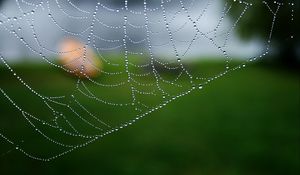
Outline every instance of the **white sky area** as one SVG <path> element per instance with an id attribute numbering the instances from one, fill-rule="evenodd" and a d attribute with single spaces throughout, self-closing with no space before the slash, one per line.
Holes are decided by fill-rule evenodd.
<path id="1" fill-rule="evenodd" d="M 39 56 L 31 51 L 16 37 L 8 32 L 4 27 L 8 29 L 15 29 L 19 35 L 23 37 L 28 44 L 34 49 L 44 53 L 45 55 L 55 57 L 58 46 L 65 36 L 74 37 L 62 30 L 61 27 L 69 31 L 76 33 L 80 33 L 90 26 L 92 18 L 76 19 L 70 18 L 67 14 L 78 17 L 88 16 L 89 14 L 81 12 L 68 4 L 64 4 L 62 0 L 59 9 L 57 4 L 54 0 L 50 2 L 49 9 L 46 3 L 37 9 L 35 13 L 21 19 L 14 20 L 0 25 L 0 52 L 11 60 L 20 60 L 26 58 L 35 58 Z M 151 44 L 153 44 L 153 54 L 168 57 L 174 57 L 174 50 L 171 44 L 163 46 L 155 46 L 170 41 L 163 18 L 162 11 L 148 13 L 149 20 L 153 22 L 158 21 L 155 25 L 150 25 L 152 31 L 166 31 L 159 35 L 155 35 L 151 36 Z M 190 43 L 185 41 L 191 41 L 196 33 L 191 23 L 188 19 L 186 13 L 180 12 L 170 23 L 170 28 L 173 30 L 173 36 L 176 41 L 176 46 L 180 54 L 184 54 Z M 230 57 L 237 58 L 246 59 L 260 54 L 263 49 L 263 45 L 259 40 L 245 41 L 240 40 L 236 33 L 232 32 L 225 49 L 228 53 Z M 197 26 L 203 34 L 212 31 L 219 22 L 225 5 L 218 0 L 212 0 L 213 4 L 209 5 L 203 16 L 197 22 Z M 200 36 L 193 43 L 184 58 L 219 57 L 224 55 L 206 38 Z M 116 26 L 122 26 L 124 13 L 119 13 L 111 12 L 99 7 L 97 18 L 107 25 Z M 113 40 L 122 40 L 123 34 L 123 29 L 117 30 L 99 25 L 99 27 L 95 25 L 95 29 L 94 34 L 104 39 Z M 16 1 L 10 0 L 4 3 L 0 12 L 0 20 L 6 21 L 7 17 L 22 16 L 22 12 L 17 8 Z M 229 31 L 232 25 L 231 18 L 227 16 L 222 22 L 217 32 L 216 43 L 220 44 L 225 41 L 226 31 Z M 207 5 L 207 0 L 190 7 L 187 2 L 186 5 L 192 18 L 195 19 L 201 14 Z M 128 34 L 132 40 L 137 41 L 141 40 L 146 37 L 146 32 L 142 29 L 128 28 Z M 128 15 L 128 20 L 131 24 L 144 26 L 145 22 L 144 14 L 140 15 Z M 166 15 L 170 21 L 173 15 L 181 8 L 179 4 L 167 7 L 167 11 Z M 98 47 L 103 48 L 117 47 L 118 43 L 110 43 L 104 42 L 98 39 L 96 43 Z M 147 50 L 146 44 L 129 45 L 129 50 L 136 52 L 143 50 Z M 47 50 L 41 50 L 34 39 L 32 30 L 29 23 L 33 23 L 35 31 L 40 42 Z M 96 4 L 85 3 L 81 3 L 80 8 L 88 12 L 92 13 Z M 75 37 L 85 42 L 89 33 L 87 32 Z M 24 4 L 20 4 L 24 11 L 34 8 Z M 53 17 L 60 27 L 54 23 L 48 15 L 50 9 Z M 137 11 L 143 11 L 143 7 L 137 6 L 131 8 Z M 178 32 L 174 32 L 177 29 L 182 27 L 184 23 L 188 23 Z M 207 36 L 213 36 L 212 32 Z M 118 50 L 114 50 L 111 52 L 118 52 Z"/>

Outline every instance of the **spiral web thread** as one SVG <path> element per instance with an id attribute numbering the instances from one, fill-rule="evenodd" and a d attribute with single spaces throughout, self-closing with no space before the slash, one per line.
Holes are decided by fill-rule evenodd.
<path id="1" fill-rule="evenodd" d="M 214 2 L 214 0 L 210 0 L 199 2 L 195 1 L 169 0 L 161 1 L 154 8 L 145 0 L 141 3 L 142 10 L 138 11 L 130 8 L 130 1 L 125 0 L 123 6 L 119 8 L 110 7 L 103 1 L 96 2 L 92 10 L 83 9 L 71 0 L 59 0 L 51 1 L 47 0 L 37 1 L 16 0 L 16 6 L 20 12 L 20 16 L 8 16 L 1 12 L 0 28 L 7 32 L 10 36 L 18 40 L 24 47 L 53 68 L 72 73 L 80 71 L 81 77 L 74 82 L 74 88 L 70 89 L 70 93 L 58 96 L 51 96 L 45 95 L 34 88 L 16 72 L 0 51 L 0 61 L 11 74 L 13 79 L 17 80 L 20 85 L 43 105 L 43 110 L 50 111 L 52 117 L 48 118 L 28 111 L 12 97 L 4 88 L 0 87 L 1 97 L 6 99 L 25 120 L 34 133 L 58 148 L 52 153 L 38 155 L 34 150 L 23 147 L 26 141 L 14 140 L 0 130 L 0 136 L 16 150 L 33 159 L 44 161 L 50 161 L 90 144 L 125 127 L 129 126 L 175 100 L 189 94 L 194 91 L 203 89 L 207 84 L 236 70 L 246 67 L 247 63 L 255 61 L 269 54 L 273 30 L 276 23 L 276 18 L 282 6 L 290 6 L 293 11 L 293 3 L 282 3 L 274 1 L 271 5 L 264 1 L 256 2 L 264 4 L 268 13 L 274 18 L 270 22 L 269 35 L 266 41 L 265 47 L 261 54 L 247 59 L 242 64 L 236 65 L 231 64 L 232 59 L 227 50 L 228 45 L 235 28 L 250 9 L 256 5 L 245 1 L 238 1 L 234 0 L 230 3 L 225 3 L 216 26 L 208 31 L 202 31 L 199 25 Z M 95 67 L 103 77 L 108 77 L 108 80 L 118 80 L 112 83 L 102 79 L 94 79 L 85 74 L 84 65 L 76 70 L 67 69 L 65 65 L 60 65 L 53 61 L 48 55 L 61 55 L 66 54 L 46 46 L 40 37 L 48 34 L 35 31 L 38 26 L 34 18 L 37 12 L 46 14 L 53 25 L 66 36 L 70 36 L 84 41 L 85 46 L 77 49 L 84 49 L 83 60 L 89 62 L 87 58 L 87 48 L 91 48 L 96 51 L 104 65 L 103 69 Z M 221 54 L 224 59 L 224 69 L 212 76 L 197 75 L 184 61 L 196 41 L 203 39 Z M 53 9 L 59 10 L 61 14 L 71 20 L 88 22 L 81 31 L 75 32 L 61 24 Z M 229 28 L 225 29 L 221 26 L 233 6 L 242 6 L 243 9 Z M 101 15 L 102 10 L 120 16 L 122 23 L 115 25 L 102 21 L 106 17 Z M 115 96 L 110 97 L 105 96 L 105 89 L 113 89 L 116 94 L 120 91 L 125 92 L 127 96 L 124 95 L 124 102 L 118 102 L 114 101 Z M 155 52 L 156 48 L 171 47 L 173 54 L 172 59 L 165 59 Z M 107 108 L 114 110 L 124 110 L 124 115 L 130 118 L 125 118 L 114 116 L 105 116 L 111 114 L 101 114 L 101 109 Z M 187 39 L 179 39 L 175 37 L 187 28 L 193 29 L 192 37 Z M 100 32 L 99 26 L 114 32 L 119 36 L 115 38 L 108 38 Z M 33 41 L 23 36 L 22 31 L 24 27 L 29 27 Z M 172 25 L 180 14 L 185 17 L 184 23 L 178 26 Z M 136 30 L 143 34 L 144 38 L 138 40 L 132 36 L 131 30 Z M 86 102 L 97 103 L 99 111 L 91 110 Z M 135 15 L 142 19 L 142 24 L 136 24 L 130 21 Z M 109 53 L 119 53 L 120 59 L 110 59 Z M 165 41 L 153 42 L 152 38 L 166 36 Z M 80 121 L 84 127 L 74 125 L 73 117 Z M 191 9 L 198 9 L 198 15 L 193 17 Z M 164 26 L 163 30 L 155 30 L 156 25 Z M 77 11 L 76 15 L 70 14 L 69 9 Z M 178 49 L 178 44 L 185 45 L 185 49 Z M 171 72 L 169 76 L 165 77 L 163 72 Z M 49 129 L 56 134 L 49 134 Z M 69 139 L 63 140 L 59 138 L 67 137 Z M 134 45 L 142 45 L 142 49 Z M 291 20 L 293 20 L 293 13 L 291 14 Z M 156 14 L 154 20 L 152 14 Z M 100 89 L 97 93 L 94 89 Z M 143 100 L 150 96 L 149 100 Z"/>

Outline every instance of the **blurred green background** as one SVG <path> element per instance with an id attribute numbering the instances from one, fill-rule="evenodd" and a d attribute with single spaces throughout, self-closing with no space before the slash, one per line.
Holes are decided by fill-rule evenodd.
<path id="1" fill-rule="evenodd" d="M 300 118 L 299 110 L 300 102 L 299 72 L 275 67 L 267 67 L 263 64 L 257 63 L 215 81 L 201 91 L 197 91 L 170 104 L 134 125 L 120 131 L 86 147 L 48 163 L 41 162 L 29 159 L 19 152 L 13 150 L 7 154 L 5 149 L 0 150 L 5 154 L 0 157 L 0 164 L 1 174 L 138 174 L 184 174 L 188 175 L 209 174 L 228 175 L 243 174 L 268 175 L 297 174 L 300 169 L 300 132 L 299 128 Z M 30 66 L 15 66 L 16 72 L 22 72 L 23 77 L 32 76 L 37 80 L 41 80 L 45 77 L 54 80 L 58 77 L 62 78 L 66 84 L 54 87 L 52 81 L 35 81 L 42 87 L 52 87 L 56 91 L 65 91 L 64 87 L 68 86 L 70 77 L 61 75 L 60 71 L 50 71 L 40 66 L 34 65 Z M 20 115 L 8 103 L 6 99 L 0 97 L 0 116 L 8 116 L 6 121 L 1 120 L 1 125 L 14 122 Z M 24 90 L 15 87 L 6 80 L 7 75 L 1 66 L 0 82 L 1 86 L 10 86 L 16 92 Z M 48 144 L 33 145 L 35 150 L 44 149 Z M 205 63 L 212 69 L 219 65 L 216 63 Z M 13 149 L 1 142 L 2 147 L 8 150 Z M 16 100 L 23 100 L 21 96 Z"/>
<path id="2" fill-rule="evenodd" d="M 299 19 L 295 17 L 295 26 L 291 27 L 287 20 L 290 10 L 286 10 L 281 15 L 279 26 L 286 26 L 275 30 L 274 39 L 277 52 L 269 57 L 267 62 L 257 62 L 249 65 L 244 69 L 233 72 L 226 76 L 211 83 L 202 90 L 193 93 L 177 100 L 135 124 L 86 147 L 75 151 L 51 162 L 42 162 L 29 159 L 1 139 L 0 143 L 0 174 L 6 175 L 11 174 L 71 174 L 78 175 L 87 174 L 120 175 L 240 175 L 294 175 L 300 173 L 300 96 L 299 57 L 299 39 L 290 40 L 290 36 L 299 34 Z M 74 79 L 68 76 L 43 65 L 20 63 L 14 66 L 15 71 L 20 73 L 29 80 L 31 85 L 38 89 L 55 93 L 66 92 L 74 85 Z M 237 27 L 237 31 L 245 38 L 261 36 L 265 37 L 269 31 L 264 29 L 269 27 L 270 15 L 257 21 L 257 16 L 262 16 L 266 13 L 260 8 L 256 8 L 245 17 L 244 24 Z M 0 93 L 0 130 L 7 129 L 16 134 L 23 130 L 24 121 L 19 125 L 20 115 Z M 10 94 L 21 103 L 31 103 L 33 110 L 38 110 L 39 103 L 21 95 L 24 91 L 24 87 L 16 85 L 11 79 L 10 74 L 4 66 L 0 63 L 0 87 L 10 90 Z M 204 67 L 207 74 L 224 64 L 217 61 L 194 63 L 193 68 Z M 39 151 L 47 149 L 49 145 L 44 143 L 32 145 L 32 149 Z M 233 8 L 232 17 L 237 17 L 241 9 Z M 114 115 L 124 116 L 123 112 L 115 110 Z M 21 137 L 30 137 L 30 134 L 24 133 Z M 298 9 L 295 14 L 299 14 L 299 4 L 294 7 Z M 252 25 L 258 22 L 262 25 Z M 53 83 L 59 81 L 59 86 Z M 92 108 L 97 108 L 96 102 Z M 109 113 L 113 111 L 101 111 Z"/>

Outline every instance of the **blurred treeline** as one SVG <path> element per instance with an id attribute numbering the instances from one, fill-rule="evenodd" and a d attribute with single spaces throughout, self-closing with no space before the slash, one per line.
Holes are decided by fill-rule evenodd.
<path id="1" fill-rule="evenodd" d="M 283 66 L 294 67 L 298 68 L 300 64 L 300 43 L 298 37 L 299 33 L 300 35 L 299 20 L 300 10 L 298 1 L 294 1 L 280 0 L 279 1 L 269 0 L 261 1 L 263 0 L 256 0 L 251 2 L 255 5 L 255 8 L 249 8 L 243 16 L 236 27 L 236 30 L 240 37 L 246 40 L 254 37 L 261 38 L 262 40 L 267 42 L 270 32 L 274 15 L 272 13 L 269 9 L 264 2 L 267 2 L 274 14 L 277 10 L 278 6 L 275 2 L 283 3 L 284 5 L 280 6 L 279 10 L 276 16 L 274 29 L 272 36 L 272 54 L 268 57 L 271 57 L 272 62 L 279 64 Z M 245 7 L 245 6 L 231 0 L 224 0 L 225 3 L 232 5 L 230 11 L 230 15 L 233 21 L 236 21 L 242 13 Z M 125 1 L 115 0 L 105 0 L 105 2 L 110 3 L 117 6 L 123 6 Z M 129 5 L 139 4 L 144 1 L 136 0 L 128 0 Z M 87 0 L 83 1 L 77 0 L 73 0 L 79 3 L 83 3 L 92 2 L 98 0 Z M 6 0 L 0 0 L 0 8 L 2 3 Z M 149 1 L 152 3 L 160 1 Z"/>
<path id="2" fill-rule="evenodd" d="M 278 6 L 275 2 L 284 3 L 278 10 L 275 20 L 275 24 L 272 36 L 272 47 L 273 51 L 271 56 L 274 63 L 278 63 L 284 66 L 293 67 L 299 67 L 300 41 L 299 43 L 298 35 L 300 34 L 299 23 L 299 5 L 298 1 L 290 1 L 282 0 L 278 1 L 270 0 L 265 0 L 269 6 L 273 13 L 276 13 Z M 255 37 L 259 37 L 266 41 L 267 41 L 270 34 L 272 23 L 274 16 L 265 3 L 261 0 L 256 0 L 251 2 L 255 5 L 255 8 L 249 8 L 239 23 L 236 28 L 237 33 L 244 39 L 249 39 Z M 233 20 L 236 20 L 241 14 L 245 7 L 237 2 L 232 5 L 232 9 L 230 10 L 230 14 Z M 225 2 L 232 4 L 232 0 L 225 0 Z"/>

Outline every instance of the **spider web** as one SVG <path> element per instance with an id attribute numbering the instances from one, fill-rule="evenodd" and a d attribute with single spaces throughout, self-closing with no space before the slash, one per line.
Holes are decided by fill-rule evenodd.
<path id="1" fill-rule="evenodd" d="M 255 61 L 269 54 L 276 17 L 282 6 L 287 5 L 293 7 L 293 3 L 284 4 L 276 1 L 272 4 L 262 1 L 251 3 L 244 1 L 234 1 L 224 4 L 216 14 L 220 17 L 210 26 L 203 26 L 208 17 L 207 13 L 216 13 L 214 6 L 218 6 L 216 0 L 196 1 L 169 0 L 152 3 L 145 0 L 131 8 L 130 1 L 125 0 L 121 6 L 112 6 L 106 1 L 100 1 L 88 6 L 81 6 L 78 2 L 70 0 L 46 0 L 36 1 L 16 0 L 15 6 L 19 14 L 11 16 L 1 12 L 0 25 L 1 31 L 9 35 L 11 39 L 16 41 L 20 47 L 47 65 L 47 70 L 71 73 L 79 72 L 80 76 L 69 80 L 74 84 L 58 94 L 54 91 L 62 82 L 45 77 L 45 81 L 53 83 L 53 87 L 42 89 L 37 85 L 38 80 L 27 77 L 16 71 L 5 55 L 6 50 L 0 52 L 0 62 L 11 75 L 8 79 L 14 81 L 14 86 L 22 87 L 25 91 L 14 94 L 4 85 L 0 85 L 1 98 L 5 98 L 8 103 L 3 107 L 12 108 L 16 111 L 16 116 L 9 117 L 21 117 L 20 122 L 22 126 L 19 133 L 15 130 L 8 128 L 1 129 L 0 136 L 16 150 L 33 159 L 44 161 L 49 161 L 88 145 L 135 123 L 139 120 L 160 109 L 172 102 L 195 91 L 203 89 L 211 82 L 233 71 L 246 67 L 247 63 Z M 231 41 L 235 28 L 247 13 L 257 5 L 255 3 L 265 4 L 267 15 L 271 15 L 273 20 L 269 23 L 269 35 L 265 40 L 264 48 L 260 54 L 244 59 L 243 63 L 238 65 L 232 61 L 231 50 Z M 84 52 L 81 58 L 85 63 L 93 66 L 102 75 L 98 78 L 93 78 L 85 73 L 85 64 L 73 70 L 67 68 L 68 63 L 64 65 L 58 64 L 54 58 L 75 51 L 59 52 L 55 47 L 60 40 L 61 36 L 72 37 L 84 42 Z M 201 71 L 201 66 L 196 69 L 191 66 L 188 54 L 196 50 L 201 53 L 202 49 L 197 43 L 201 41 L 206 43 L 218 56 L 224 60 L 222 68 L 218 68 L 209 75 Z M 87 52 L 88 48 L 92 48 L 102 62 L 103 70 L 89 61 Z M 230 26 L 226 22 L 232 6 L 241 6 L 243 9 Z M 42 142 L 50 143 L 46 150 L 39 152 L 33 148 Z M 25 102 L 17 100 L 18 95 L 30 100 Z M 31 101 L 36 101 L 41 105 L 35 106 L 31 105 Z M 40 16 L 45 16 L 46 21 L 40 21 Z M 31 133 L 26 137 L 22 132 Z M 124 116 L 117 116 L 122 112 Z"/>

